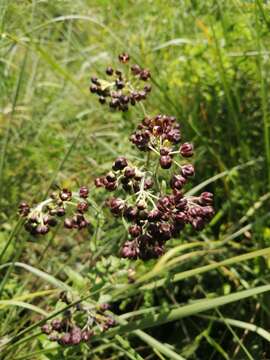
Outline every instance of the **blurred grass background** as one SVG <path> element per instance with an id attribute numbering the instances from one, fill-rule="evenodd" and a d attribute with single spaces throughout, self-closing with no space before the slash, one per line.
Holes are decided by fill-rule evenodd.
<path id="1" fill-rule="evenodd" d="M 0 0 L 0 7 L 0 220 L 1 224 L 0 249 L 5 249 L 8 239 L 12 239 L 3 257 L 3 263 L 14 260 L 27 263 L 66 280 L 75 269 L 79 274 L 90 258 L 104 263 L 124 232 L 110 220 L 103 230 L 77 235 L 62 231 L 36 241 L 20 230 L 16 213 L 18 204 L 22 199 L 32 202 L 40 202 L 54 183 L 72 187 L 92 183 L 94 178 L 110 168 L 111 162 L 116 156 L 130 153 L 129 134 L 143 116 L 138 108 L 126 114 L 113 113 L 101 106 L 88 90 L 90 76 L 102 74 L 107 65 L 117 63 L 117 54 L 127 50 L 133 60 L 152 71 L 153 90 L 146 105 L 148 112 L 175 115 L 182 125 L 185 139 L 194 143 L 196 151 L 195 164 L 197 173 L 194 185 L 223 172 L 229 171 L 207 187 L 215 193 L 217 214 L 201 237 L 205 241 L 222 239 L 241 231 L 222 258 L 270 246 L 269 208 L 270 154 L 269 83 L 270 4 L 266 1 L 212 0 L 154 1 L 91 0 L 19 1 Z M 193 319 L 189 336 L 182 343 L 166 334 L 167 328 L 153 331 L 155 335 L 166 342 L 174 343 L 182 351 L 189 341 L 194 346 L 184 352 L 187 359 L 251 358 L 261 359 L 269 353 L 265 344 L 251 337 L 245 343 L 248 356 L 241 346 L 237 351 L 237 340 L 244 332 L 224 334 L 218 327 L 217 334 L 210 336 L 212 323 L 202 322 L 197 325 Z M 173 291 L 174 301 L 184 301 L 195 295 L 200 285 L 199 294 L 227 294 L 234 288 L 241 289 L 269 281 L 269 269 L 267 261 L 260 259 L 245 265 L 240 270 L 233 267 L 228 270 L 230 275 L 209 275 L 195 282 L 185 283 L 187 289 L 182 291 L 177 285 Z M 28 274 L 12 269 L 3 275 L 0 290 L 4 299 L 45 288 Z M 4 311 L 1 336 L 12 335 L 29 324 L 30 315 L 14 308 Z M 260 324 L 269 328 L 269 300 L 266 296 L 258 302 L 250 300 L 242 314 L 243 320 L 251 321 L 255 306 Z M 30 359 L 73 359 L 75 354 L 34 356 Z M 143 306 L 159 304 L 154 292 L 144 294 Z M 127 266 L 113 258 L 112 270 Z M 237 317 L 239 309 L 238 305 L 230 308 L 230 317 Z M 197 234 L 189 233 L 184 241 L 198 239 Z M 90 359 L 113 358 L 108 356 L 90 355 Z M 40 306 L 47 307 L 46 299 L 40 299 Z M 27 349 L 38 350 L 35 343 Z M 116 358 L 122 353 L 114 349 Z M 155 353 L 152 358 L 163 358 Z M 209 261 L 201 258 L 199 264 Z M 92 219 L 94 224 L 103 220 Z M 94 276 L 94 268 L 88 277 Z M 182 322 L 183 332 L 187 325 Z M 13 359 L 20 358 L 17 352 Z"/>

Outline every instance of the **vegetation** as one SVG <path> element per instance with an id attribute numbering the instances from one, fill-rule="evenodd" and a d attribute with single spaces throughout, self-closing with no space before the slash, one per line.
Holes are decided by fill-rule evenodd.
<path id="1" fill-rule="evenodd" d="M 269 216 L 270 183 L 269 52 L 269 4 L 265 1 L 224 0 L 142 1 L 101 0 L 17 1 L 0 0 L 0 147 L 0 310 L 0 360 L 143 359 L 189 359 L 193 360 L 234 359 L 270 359 L 269 284 L 270 227 Z M 94 186 L 95 179 L 108 173 L 117 157 L 124 156 L 133 162 L 147 161 L 146 153 L 141 153 L 128 140 L 144 116 L 144 108 L 139 104 L 123 112 L 110 109 L 89 92 L 90 76 L 104 77 L 104 71 L 110 64 L 114 69 L 119 66 L 118 55 L 125 52 L 129 54 L 131 62 L 150 70 L 152 91 L 143 102 L 147 114 L 175 116 L 180 124 L 184 142 L 189 141 L 194 145 L 195 156 L 191 159 L 197 173 L 184 190 L 187 195 L 197 195 L 203 192 L 214 193 L 215 214 L 204 230 L 198 232 L 188 226 L 180 235 L 167 241 L 164 254 L 157 259 L 122 259 L 119 250 L 128 237 L 127 229 L 121 220 L 114 217 L 105 205 L 108 193 Z M 89 223 L 80 231 L 64 228 L 60 222 L 45 236 L 32 235 L 24 229 L 24 220 L 17 215 L 19 203 L 39 204 L 60 188 L 78 191 L 83 185 L 89 188 Z M 45 335 L 46 326 L 59 326 L 59 319 L 67 321 L 71 318 L 77 325 L 98 317 L 98 332 L 84 334 L 83 342 L 69 346 Z M 169 187 L 170 169 L 160 183 L 161 189 Z"/>

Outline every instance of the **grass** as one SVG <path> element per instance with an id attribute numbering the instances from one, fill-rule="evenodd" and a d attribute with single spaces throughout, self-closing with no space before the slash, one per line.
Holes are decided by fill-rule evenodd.
<path id="1" fill-rule="evenodd" d="M 269 252 L 270 240 L 269 207 L 270 157 L 269 108 L 269 5 L 261 0 L 251 1 L 236 0 L 222 1 L 116 1 L 102 0 L 16 1 L 0 0 L 0 223 L 0 293 L 0 335 L 1 359 L 36 359 L 40 360 L 107 359 L 265 359 L 269 358 Z M 41 238 L 34 238 L 25 233 L 16 213 L 19 201 L 40 202 L 56 184 L 74 188 L 84 183 L 92 184 L 94 178 L 108 170 L 115 156 L 127 154 L 134 158 L 139 155 L 130 148 L 128 136 L 143 115 L 140 107 L 126 114 L 112 113 L 102 107 L 88 91 L 90 75 L 100 75 L 108 64 L 116 64 L 116 56 L 123 51 L 128 51 L 134 60 L 152 71 L 153 91 L 146 106 L 146 112 L 173 114 L 179 119 L 186 139 L 192 139 L 196 150 L 195 162 L 196 176 L 190 194 L 203 188 L 215 192 L 216 215 L 203 233 L 186 232 L 182 238 L 170 242 L 167 254 L 157 262 L 130 262 L 118 259 L 118 245 L 126 236 L 125 229 L 105 212 L 92 217 L 93 229 L 79 234 L 56 228 L 54 234 Z M 118 316 L 119 326 L 102 336 L 95 336 L 90 343 L 67 349 L 48 341 L 38 328 L 45 319 L 39 312 L 51 318 L 64 311 L 56 302 L 62 288 L 69 289 L 76 303 L 82 298 L 91 303 L 111 301 L 112 311 Z M 135 272 L 135 284 L 128 284 L 128 268 Z M 97 193 L 94 199 L 102 205 L 103 196 Z"/>

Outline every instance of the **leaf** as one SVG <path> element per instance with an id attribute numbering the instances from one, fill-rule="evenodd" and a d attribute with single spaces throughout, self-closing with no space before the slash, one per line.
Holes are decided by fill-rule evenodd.
<path id="1" fill-rule="evenodd" d="M 41 278 L 47 282 L 61 289 L 66 291 L 70 291 L 71 288 L 67 285 L 61 281 L 57 279 L 51 275 L 40 270 L 36 268 L 31 266 L 24 263 L 18 262 L 14 262 L 16 263 L 7 263 L 0 266 L 0 269 L 11 266 L 11 265 L 23 268 L 24 269 Z"/>
<path id="2" fill-rule="evenodd" d="M 138 329 L 142 329 L 154 327 L 170 322 L 178 320 L 185 317 L 192 316 L 201 312 L 216 308 L 233 302 L 238 301 L 264 293 L 270 291 L 270 285 L 265 285 L 238 292 L 228 295 L 217 297 L 213 299 L 204 299 L 196 301 L 196 303 L 185 305 L 175 309 L 168 311 L 160 313 L 156 313 L 134 322 L 120 327 L 119 331 L 124 332 L 133 331 Z M 116 329 L 110 332 L 111 335 Z"/>
<path id="3" fill-rule="evenodd" d="M 36 306 L 31 304 L 20 301 L 12 300 L 0 300 L 0 307 L 12 306 L 16 306 L 25 308 L 43 315 L 44 316 L 48 316 L 48 313 Z"/>

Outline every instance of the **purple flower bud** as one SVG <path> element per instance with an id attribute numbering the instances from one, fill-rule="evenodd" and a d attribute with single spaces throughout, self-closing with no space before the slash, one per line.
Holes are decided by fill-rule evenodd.
<path id="1" fill-rule="evenodd" d="M 144 91 L 148 93 L 151 92 L 152 88 L 150 84 L 144 86 Z"/>
<path id="2" fill-rule="evenodd" d="M 124 176 L 127 178 L 132 178 L 134 177 L 136 172 L 134 168 L 130 167 L 126 167 L 124 171 Z"/>
<path id="3" fill-rule="evenodd" d="M 108 205 L 110 208 L 111 212 L 115 215 L 120 215 L 122 212 L 125 206 L 125 201 L 120 198 L 112 198 L 108 200 Z"/>
<path id="4" fill-rule="evenodd" d="M 116 180 L 115 182 L 109 182 L 107 181 L 105 185 L 105 189 L 109 191 L 113 191 L 117 189 L 117 184 Z"/>
<path id="5" fill-rule="evenodd" d="M 59 217 L 63 217 L 65 214 L 66 213 L 64 208 L 58 208 L 57 211 L 56 215 Z"/>
<path id="6" fill-rule="evenodd" d="M 134 221 L 136 218 L 138 214 L 138 211 L 137 207 L 133 207 L 129 206 L 131 207 L 126 208 L 124 212 L 124 215 L 126 219 L 130 221 Z"/>
<path id="7" fill-rule="evenodd" d="M 179 212 L 174 215 L 174 220 L 176 224 L 185 224 L 187 221 L 187 215 L 183 212 Z"/>
<path id="8" fill-rule="evenodd" d="M 130 235 L 135 238 L 139 236 L 139 234 L 140 236 L 142 232 L 142 228 L 138 225 L 134 224 L 136 225 L 131 225 L 128 230 Z"/>
<path id="9" fill-rule="evenodd" d="M 172 179 L 171 180 L 170 184 L 173 189 L 181 190 L 187 181 L 187 179 L 181 175 L 173 175 Z"/>
<path id="10" fill-rule="evenodd" d="M 128 164 L 128 163 L 125 157 L 118 157 L 115 161 L 114 165 L 113 166 L 113 170 L 123 170 Z"/>
<path id="11" fill-rule="evenodd" d="M 164 169 L 169 169 L 171 167 L 172 163 L 172 157 L 168 155 L 162 155 L 160 158 L 160 166 Z"/>
<path id="12" fill-rule="evenodd" d="M 213 207 L 211 206 L 205 206 L 202 208 L 202 212 L 203 216 L 209 219 L 210 219 L 214 216 L 215 212 Z"/>
<path id="13" fill-rule="evenodd" d="M 71 219 L 70 218 L 66 218 L 64 221 L 64 227 L 68 229 L 72 229 L 73 227 L 73 223 Z"/>
<path id="14" fill-rule="evenodd" d="M 139 76 L 141 80 L 146 81 L 151 77 L 150 71 L 145 69 L 144 69 L 140 71 Z"/>
<path id="15" fill-rule="evenodd" d="M 45 334 L 49 335 L 50 334 L 52 330 L 49 324 L 45 324 L 41 327 L 41 331 Z"/>
<path id="16" fill-rule="evenodd" d="M 113 75 L 113 71 L 114 72 L 112 67 L 108 67 L 106 70 L 106 74 L 110 76 Z"/>
<path id="17" fill-rule="evenodd" d="M 132 240 L 134 241 L 128 241 L 124 243 L 122 248 L 121 251 L 121 255 L 123 258 L 136 259 L 137 259 L 139 253 L 139 249 L 136 240 Z"/>
<path id="18" fill-rule="evenodd" d="M 144 186 L 144 190 L 147 190 L 151 188 L 154 184 L 153 180 L 151 179 L 153 178 L 147 178 L 146 180 L 145 178 Z"/>
<path id="19" fill-rule="evenodd" d="M 89 191 L 87 187 L 85 186 L 81 186 L 79 190 L 79 196 L 82 198 L 87 198 L 89 194 Z"/>
<path id="20" fill-rule="evenodd" d="M 145 200 L 139 200 L 136 204 L 136 205 L 139 210 L 143 210 L 147 208 L 147 204 Z"/>
<path id="21" fill-rule="evenodd" d="M 136 64 L 131 66 L 131 70 L 134 75 L 138 75 L 141 71 L 141 69 L 139 65 Z"/>
<path id="22" fill-rule="evenodd" d="M 94 84 L 92 84 L 89 88 L 90 92 L 93 93 L 97 93 L 98 89 L 98 86 Z"/>
<path id="23" fill-rule="evenodd" d="M 186 164 L 181 167 L 181 172 L 182 176 L 186 178 L 194 176 L 195 172 L 194 168 L 192 164 Z"/>
<path id="24" fill-rule="evenodd" d="M 212 205 L 213 203 L 213 194 L 209 192 L 203 192 L 200 196 L 200 203 L 203 205 Z"/>
<path id="25" fill-rule="evenodd" d="M 105 185 L 104 182 L 104 177 L 97 177 L 95 180 L 95 186 L 98 187 L 103 187 Z"/>
<path id="26" fill-rule="evenodd" d="M 175 205 L 175 207 L 179 210 L 185 210 L 187 206 L 187 199 L 183 197 L 177 201 Z"/>
<path id="27" fill-rule="evenodd" d="M 191 224 L 195 230 L 202 230 L 204 226 L 204 222 L 203 218 L 199 217 L 197 217 L 191 220 Z"/>
<path id="28" fill-rule="evenodd" d="M 82 339 L 81 334 L 81 329 L 78 327 L 76 326 L 72 328 L 70 334 L 71 335 L 70 340 L 72 344 L 72 345 L 76 345 L 80 343 Z"/>
<path id="29" fill-rule="evenodd" d="M 83 330 L 81 334 L 81 340 L 85 342 L 87 342 L 94 334 L 92 331 L 88 330 Z"/>
<path id="30" fill-rule="evenodd" d="M 188 211 L 188 215 L 192 216 L 190 217 L 203 216 L 203 208 L 199 206 L 194 206 L 190 207 Z"/>
<path id="31" fill-rule="evenodd" d="M 161 214 L 159 210 L 157 209 L 153 209 L 155 210 L 151 210 L 148 214 L 148 220 L 149 222 L 153 222 L 157 221 L 161 218 Z"/>
<path id="32" fill-rule="evenodd" d="M 71 339 L 71 335 L 70 333 L 66 333 L 57 341 L 62 345 L 71 345 L 72 343 Z"/>
<path id="33" fill-rule="evenodd" d="M 175 144 L 179 143 L 181 139 L 181 134 L 179 129 L 175 129 L 175 128 L 171 130 L 166 134 L 166 138 L 171 142 Z"/>
<path id="34" fill-rule="evenodd" d="M 157 244 L 154 245 L 152 249 L 152 254 L 153 258 L 158 258 L 164 254 L 164 246 L 157 243 Z"/>
<path id="35" fill-rule="evenodd" d="M 157 202 L 157 206 L 158 210 L 162 211 L 163 212 L 164 212 L 170 209 L 171 205 L 171 202 L 169 196 L 164 196 L 160 198 L 159 199 Z"/>
<path id="36" fill-rule="evenodd" d="M 21 202 L 19 206 L 19 214 L 24 217 L 25 217 L 29 214 L 30 210 L 30 206 L 25 202 Z"/>
<path id="37" fill-rule="evenodd" d="M 116 176 L 112 171 L 110 172 L 106 175 L 106 180 L 109 182 L 115 182 L 116 180 Z"/>
<path id="38" fill-rule="evenodd" d="M 180 146 L 180 154 L 184 157 L 191 157 L 193 154 L 193 145 L 190 143 L 186 143 L 188 142 L 184 143 Z"/>
<path id="39" fill-rule="evenodd" d="M 61 320 L 59 319 L 53 319 L 51 323 L 52 329 L 56 331 L 61 331 L 62 329 L 62 325 L 63 325 Z"/>
<path id="40" fill-rule="evenodd" d="M 96 76 L 92 76 L 91 78 L 91 82 L 94 84 L 99 85 L 99 82 L 97 77 Z"/>
<path id="41" fill-rule="evenodd" d="M 172 235 L 171 232 L 171 225 L 168 223 L 161 223 L 159 226 L 159 231 L 160 239 L 164 241 L 166 241 L 170 239 Z"/>
<path id="42" fill-rule="evenodd" d="M 39 224 L 36 228 L 36 233 L 39 234 L 44 235 L 48 233 L 49 231 L 49 226 L 44 224 Z"/>
<path id="43" fill-rule="evenodd" d="M 115 319 L 111 318 L 113 317 L 108 317 L 106 323 L 109 327 L 112 327 L 116 325 L 116 323 Z"/>
<path id="44" fill-rule="evenodd" d="M 125 64 L 126 63 L 128 62 L 130 58 L 128 53 L 123 53 L 119 55 L 118 58 L 120 62 Z"/>
<path id="45" fill-rule="evenodd" d="M 89 206 L 87 202 L 83 201 L 81 203 L 80 201 L 77 205 L 77 210 L 81 213 L 83 213 L 87 211 Z"/>
<path id="46" fill-rule="evenodd" d="M 63 201 L 67 201 L 71 200 L 72 196 L 72 192 L 67 189 L 62 189 L 59 194 L 60 199 Z"/>
<path id="47" fill-rule="evenodd" d="M 164 147 L 160 149 L 160 155 L 165 156 L 165 155 L 169 155 L 171 151 L 171 149 L 170 148 L 166 148 Z"/>

